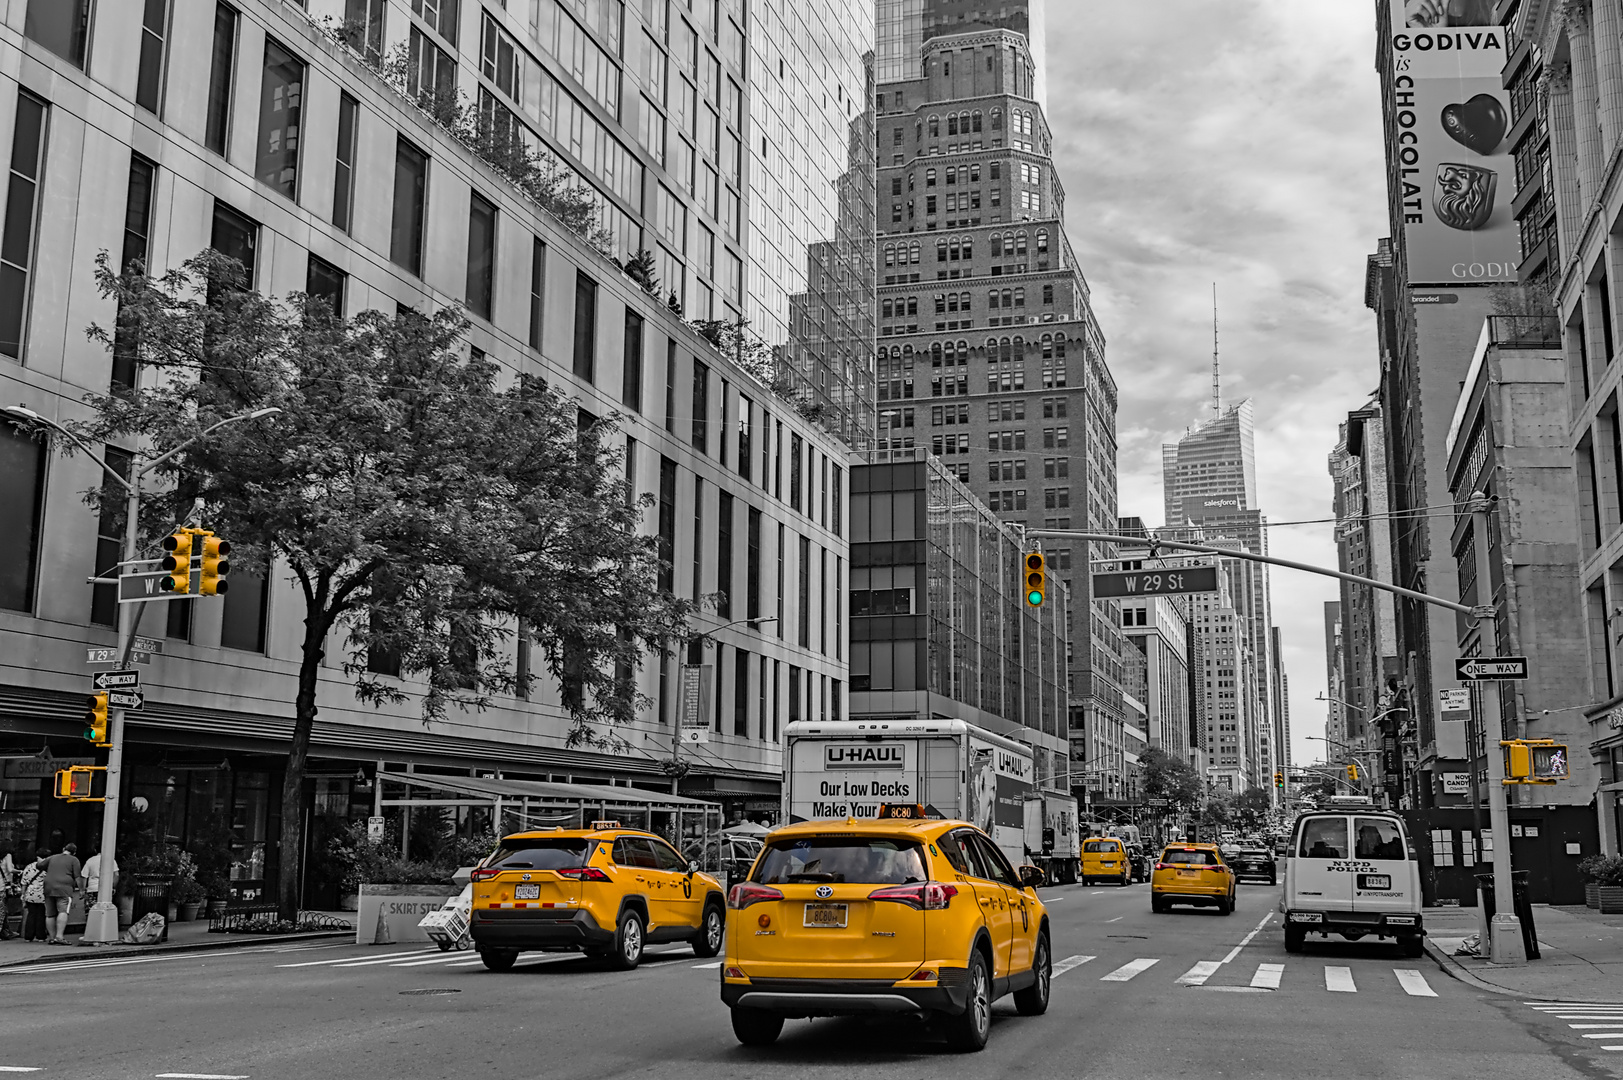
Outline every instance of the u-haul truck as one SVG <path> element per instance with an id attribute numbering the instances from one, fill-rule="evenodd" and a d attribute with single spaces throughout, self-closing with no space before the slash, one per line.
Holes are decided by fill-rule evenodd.
<path id="1" fill-rule="evenodd" d="M 916 803 L 935 807 L 943 816 L 972 821 L 993 837 L 1015 867 L 1029 862 L 1024 835 L 1024 804 L 1036 777 L 1031 747 L 958 720 L 900 721 L 801 721 L 788 724 L 785 796 L 788 821 L 828 818 L 874 818 L 883 803 Z"/>

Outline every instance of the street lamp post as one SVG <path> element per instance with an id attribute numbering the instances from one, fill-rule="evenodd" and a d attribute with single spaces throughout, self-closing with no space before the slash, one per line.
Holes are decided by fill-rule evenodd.
<path id="1" fill-rule="evenodd" d="M 680 781 L 686 770 L 682 760 L 681 750 L 683 734 L 680 714 L 673 724 L 671 756 L 668 766 L 672 776 L 671 794 L 678 794 Z M 708 630 L 693 631 L 683 636 L 681 643 L 684 647 L 711 636 L 716 633 L 734 626 L 745 625 L 755 625 L 778 621 L 777 616 L 767 616 L 734 620 Z M 714 691 L 719 694 L 720 690 L 719 685 Z"/>
<path id="2" fill-rule="evenodd" d="M 94 943 L 113 943 L 119 939 L 117 907 L 113 900 L 114 866 L 124 738 L 124 708 L 110 710 L 107 736 L 109 745 L 100 851 L 99 887 L 96 901 L 88 913 L 83 940 Z M 71 430 L 23 405 L 0 407 L 0 414 L 24 424 L 48 428 L 69 440 L 125 489 L 126 519 L 121 564 L 135 560 L 138 552 L 141 481 L 145 475 L 220 428 L 240 420 L 260 419 L 283 411 L 273 407 L 227 417 L 142 466 L 130 468 L 128 479 L 112 468 Z M 129 665 L 135 636 L 146 602 L 119 604 L 117 657 L 120 668 Z"/>

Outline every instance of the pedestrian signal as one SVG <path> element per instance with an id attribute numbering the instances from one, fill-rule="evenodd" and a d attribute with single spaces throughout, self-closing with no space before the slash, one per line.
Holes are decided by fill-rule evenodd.
<path id="1" fill-rule="evenodd" d="M 54 797 L 72 802 L 105 801 L 105 782 L 106 768 L 94 766 L 75 766 L 55 772 Z"/>
<path id="2" fill-rule="evenodd" d="M 86 726 L 83 735 L 89 741 L 98 746 L 108 745 L 108 728 L 109 694 L 105 692 L 91 694 L 87 700 L 87 711 L 84 718 Z"/>
<path id="3" fill-rule="evenodd" d="M 1046 590 L 1045 557 L 1039 552 L 1033 552 L 1024 557 L 1024 577 L 1026 602 L 1033 607 L 1040 606 L 1044 601 Z"/>
<path id="4" fill-rule="evenodd" d="M 160 562 L 161 569 L 167 573 L 160 579 L 158 584 L 160 591 L 184 594 L 190 592 L 190 571 L 193 542 L 193 534 L 188 530 L 179 530 L 162 540 L 162 547 L 168 553 Z"/>
<path id="5" fill-rule="evenodd" d="M 1549 740 L 1510 740 L 1501 742 L 1505 756 L 1506 783 L 1549 784 L 1569 778 L 1568 747 Z"/>

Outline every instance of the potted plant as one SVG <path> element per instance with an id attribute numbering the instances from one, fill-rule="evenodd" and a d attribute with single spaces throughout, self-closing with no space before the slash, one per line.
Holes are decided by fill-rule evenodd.
<path id="1" fill-rule="evenodd" d="M 202 903 L 207 897 L 207 890 L 194 878 L 188 877 L 177 882 L 174 891 L 174 896 L 178 911 L 178 921 L 196 921 Z"/>
<path id="2" fill-rule="evenodd" d="M 1590 874 L 1597 887 L 1597 905 L 1600 912 L 1608 914 L 1623 914 L 1623 856 L 1597 856 L 1590 869 Z"/>
<path id="3" fill-rule="evenodd" d="M 1576 868 L 1584 880 L 1585 905 L 1590 908 L 1599 908 L 1599 884 L 1598 875 L 1605 860 L 1605 856 L 1599 855 L 1594 855 L 1580 861 Z"/>
<path id="4" fill-rule="evenodd" d="M 216 872 L 199 873 L 198 883 L 205 892 L 207 899 L 207 911 L 211 918 L 222 915 L 230 899 L 230 881 L 227 875 Z"/>

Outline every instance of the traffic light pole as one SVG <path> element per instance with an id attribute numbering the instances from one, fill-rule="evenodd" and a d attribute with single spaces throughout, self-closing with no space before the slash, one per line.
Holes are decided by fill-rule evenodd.
<path id="1" fill-rule="evenodd" d="M 1481 682 L 1481 725 L 1484 732 L 1498 732 L 1491 738 L 1483 738 L 1488 766 L 1488 792 L 1490 827 L 1493 840 L 1493 873 L 1496 908 L 1490 924 L 1489 959 L 1494 964 L 1523 964 L 1527 960 L 1520 922 L 1515 912 L 1504 762 L 1499 740 L 1503 738 L 1499 682 L 1489 680 Z M 1490 660 L 1498 656 L 1497 605 L 1491 578 L 1489 518 L 1490 500 L 1482 491 L 1475 491 L 1469 497 L 1476 566 L 1477 626 L 1480 657 Z"/>

